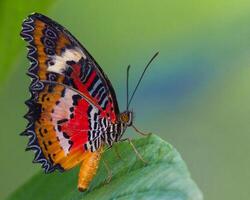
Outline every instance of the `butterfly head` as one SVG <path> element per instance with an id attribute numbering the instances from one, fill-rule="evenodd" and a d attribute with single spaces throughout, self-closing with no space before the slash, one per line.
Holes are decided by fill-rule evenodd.
<path id="1" fill-rule="evenodd" d="M 131 111 L 125 111 L 121 113 L 120 116 L 120 121 L 128 126 L 131 126 L 133 121 L 133 112 Z"/>

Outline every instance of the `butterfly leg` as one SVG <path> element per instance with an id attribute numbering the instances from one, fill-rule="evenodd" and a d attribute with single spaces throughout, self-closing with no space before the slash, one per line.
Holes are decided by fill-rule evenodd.
<path id="1" fill-rule="evenodd" d="M 136 128 L 134 125 L 131 125 L 136 132 L 144 136 L 148 136 L 152 134 L 153 133 L 145 133 Z"/>
<path id="2" fill-rule="evenodd" d="M 123 160 L 122 156 L 120 154 L 116 145 L 112 145 L 105 149 L 105 151 L 106 151 L 112 148 L 113 150 L 114 148 L 114 151 L 118 159 Z"/>
<path id="3" fill-rule="evenodd" d="M 122 156 L 120 154 L 116 145 L 114 145 L 114 151 L 118 159 L 123 160 Z"/>
<path id="4" fill-rule="evenodd" d="M 130 145 L 134 151 L 136 155 L 144 164 L 148 164 L 148 162 L 143 159 L 143 158 L 136 148 L 132 142 L 130 138 L 126 138 L 119 141 L 128 141 Z"/>
<path id="5" fill-rule="evenodd" d="M 106 151 L 112 148 L 113 149 L 115 150 L 115 155 L 116 153 L 117 158 L 122 160 L 122 157 L 121 157 L 117 148 L 117 146 L 113 145 L 110 146 L 104 150 Z"/>
<path id="6" fill-rule="evenodd" d="M 108 174 L 107 178 L 106 178 L 105 182 L 108 183 L 111 181 L 112 177 L 112 172 L 107 162 L 103 159 L 102 159 L 106 170 Z"/>

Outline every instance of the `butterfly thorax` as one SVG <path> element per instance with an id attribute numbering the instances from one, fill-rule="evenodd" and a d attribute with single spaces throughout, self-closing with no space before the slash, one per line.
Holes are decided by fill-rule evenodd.
<path id="1" fill-rule="evenodd" d="M 125 111 L 120 114 L 119 113 L 118 119 L 116 123 L 111 123 L 107 128 L 106 132 L 103 136 L 103 140 L 108 146 L 112 146 L 113 143 L 116 142 L 120 141 L 123 135 L 127 128 L 128 127 L 132 125 L 133 119 L 133 112 L 129 111 Z"/>

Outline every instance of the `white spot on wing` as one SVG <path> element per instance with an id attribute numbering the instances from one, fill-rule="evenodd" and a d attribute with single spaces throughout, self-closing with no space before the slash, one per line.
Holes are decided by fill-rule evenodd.
<path id="1" fill-rule="evenodd" d="M 66 70 L 67 66 L 69 66 L 65 63 L 68 61 L 73 61 L 78 62 L 82 57 L 85 59 L 86 59 L 86 55 L 77 47 L 73 48 L 75 49 L 67 49 L 62 53 L 63 54 L 59 56 L 57 55 L 49 57 L 51 58 L 51 63 L 53 63 L 53 65 L 52 66 L 49 62 L 48 66 L 49 65 L 47 70 L 51 72 L 60 73 L 61 73 Z"/>
<path id="2" fill-rule="evenodd" d="M 66 156 L 69 152 L 70 145 L 69 143 L 69 139 L 68 139 L 63 136 L 63 132 L 58 130 L 57 125 L 57 121 L 63 119 L 70 119 L 69 114 L 70 116 L 70 107 L 72 107 L 73 103 L 72 96 L 76 94 L 74 91 L 66 89 L 65 94 L 65 96 L 59 99 L 59 104 L 55 106 L 54 111 L 51 115 L 52 116 L 53 124 L 55 125 L 57 137 L 58 137 L 60 142 L 60 145 L 63 149 Z"/>

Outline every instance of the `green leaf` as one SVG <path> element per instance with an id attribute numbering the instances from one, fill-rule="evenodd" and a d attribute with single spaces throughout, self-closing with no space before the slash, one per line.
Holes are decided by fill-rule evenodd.
<path id="1" fill-rule="evenodd" d="M 152 199 L 163 200 L 202 200 L 202 194 L 194 182 L 191 178 L 186 166 L 180 155 L 171 145 L 154 135 L 136 140 L 133 142 L 139 152 L 148 163 L 147 165 L 138 159 L 131 146 L 126 142 L 115 145 L 121 157 L 120 159 L 114 151 L 114 147 L 105 152 L 103 157 L 111 168 L 113 176 L 109 183 L 104 183 L 108 175 L 102 161 L 98 172 L 90 186 L 89 190 L 81 194 L 77 189 L 78 168 L 64 173 L 53 173 L 49 175 L 45 175 L 40 173 L 36 175 L 8 198 L 12 200 L 24 200 L 32 199 L 41 200 L 48 199 L 52 200 L 54 199 L 58 200 L 61 199 L 65 200 L 72 199 L 76 200 L 111 199 L 127 200 L 130 199 L 140 199 L 147 200 Z"/>

